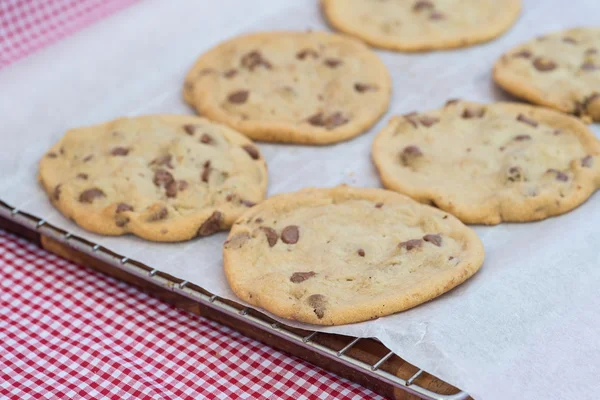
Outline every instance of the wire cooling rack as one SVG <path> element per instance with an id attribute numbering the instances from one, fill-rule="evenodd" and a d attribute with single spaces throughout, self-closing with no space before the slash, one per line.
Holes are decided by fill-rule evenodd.
<path id="1" fill-rule="evenodd" d="M 357 338 L 293 328 L 280 323 L 253 309 L 219 297 L 197 286 L 113 252 L 108 249 L 53 226 L 44 220 L 21 211 L 0 200 L 0 226 L 38 243 L 51 251 L 55 248 L 67 248 L 79 255 L 78 261 L 84 260 L 85 264 L 139 286 L 152 294 L 181 306 L 178 298 L 188 299 L 183 308 L 234 328 L 249 336 L 260 340 L 274 347 L 281 349 L 370 388 L 383 395 L 399 399 L 408 399 L 411 395 L 425 399 L 438 400 L 465 400 L 470 396 L 403 360 L 374 338 Z"/>

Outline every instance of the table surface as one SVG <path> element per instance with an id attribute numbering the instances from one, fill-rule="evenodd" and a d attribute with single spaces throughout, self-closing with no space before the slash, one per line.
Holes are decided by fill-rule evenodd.
<path id="1" fill-rule="evenodd" d="M 307 398 L 374 399 L 379 397 L 369 390 L 244 336 L 226 327 L 180 310 L 147 295 L 133 287 L 60 258 L 0 229 L 0 398 L 24 399 L 29 398 L 157 398 L 164 399 L 187 398 Z M 1 0 L 0 5 L 0 69 L 20 59 L 136 2 L 131 0 Z"/>

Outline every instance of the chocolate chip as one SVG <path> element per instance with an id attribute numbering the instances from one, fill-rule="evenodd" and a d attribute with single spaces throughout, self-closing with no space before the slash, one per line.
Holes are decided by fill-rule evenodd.
<path id="1" fill-rule="evenodd" d="M 303 60 L 310 56 L 311 58 L 315 59 L 319 57 L 319 55 L 315 50 L 311 49 L 303 49 L 296 54 L 296 58 L 300 60 Z"/>
<path id="2" fill-rule="evenodd" d="M 282 241 L 287 244 L 295 244 L 298 242 L 299 238 L 299 230 L 298 226 L 292 225 L 286 227 L 282 230 L 281 237 Z"/>
<path id="3" fill-rule="evenodd" d="M 156 186 L 161 187 L 161 186 L 166 187 L 166 185 L 173 181 L 174 179 L 172 174 L 164 169 L 157 169 L 154 175 L 153 182 Z"/>
<path id="4" fill-rule="evenodd" d="M 115 219 L 115 223 L 117 227 L 123 227 L 129 223 L 130 222 L 130 218 L 128 217 L 118 215 Z"/>
<path id="5" fill-rule="evenodd" d="M 355 83 L 354 88 L 357 92 L 362 93 L 366 92 L 367 91 L 377 91 L 378 89 L 378 87 L 374 85 L 368 84 L 359 83 Z"/>
<path id="6" fill-rule="evenodd" d="M 516 58 L 524 58 L 529 59 L 532 55 L 531 51 L 527 50 L 522 50 L 518 52 L 513 54 L 513 57 Z"/>
<path id="7" fill-rule="evenodd" d="M 581 159 L 581 166 L 584 167 L 591 168 L 593 165 L 593 159 L 592 155 L 588 155 Z"/>
<path id="8" fill-rule="evenodd" d="M 558 135 L 562 134 L 563 133 L 562 130 L 558 129 L 557 129 L 553 131 L 553 135 L 557 136 Z"/>
<path id="9" fill-rule="evenodd" d="M 221 212 L 215 210 L 211 215 L 199 228 L 197 234 L 199 236 L 207 236 L 212 234 L 220 230 L 223 220 L 223 216 Z"/>
<path id="10" fill-rule="evenodd" d="M 192 135 L 194 135 L 196 128 L 196 126 L 191 124 L 187 124 L 183 126 L 183 128 L 187 134 Z"/>
<path id="11" fill-rule="evenodd" d="M 430 15 L 430 19 L 433 20 L 440 20 L 445 19 L 445 15 L 442 13 L 437 11 L 433 11 Z"/>
<path id="12" fill-rule="evenodd" d="M 84 157 L 82 161 L 85 162 L 89 162 L 91 159 L 92 161 L 93 155 L 89 155 L 85 157 L 85 159 Z"/>
<path id="13" fill-rule="evenodd" d="M 513 138 L 516 141 L 525 141 L 530 140 L 532 139 L 530 135 L 524 134 L 520 134 L 522 135 L 518 135 Z"/>
<path id="14" fill-rule="evenodd" d="M 265 233 L 269 246 L 270 247 L 274 247 L 278 240 L 278 235 L 276 231 L 272 228 L 268 227 L 261 227 L 260 229 Z M 263 220 L 259 221 L 262 222 L 262 221 Z M 257 221 L 258 223 L 258 218 Z"/>
<path id="15" fill-rule="evenodd" d="M 342 62 L 342 61 L 338 59 L 329 58 L 324 60 L 324 64 L 329 67 L 332 68 L 336 68 L 343 63 Z"/>
<path id="16" fill-rule="evenodd" d="M 239 90 L 229 94 L 228 99 L 229 102 L 235 104 L 242 104 L 246 102 L 249 96 L 249 91 L 245 90 Z"/>
<path id="17" fill-rule="evenodd" d="M 206 144 L 210 144 L 214 143 L 214 139 L 209 135 L 205 133 L 201 136 L 200 142 Z"/>
<path id="18" fill-rule="evenodd" d="M 458 99 L 448 99 L 450 100 L 446 101 L 445 106 L 448 106 L 456 104 L 460 102 L 460 100 Z"/>
<path id="19" fill-rule="evenodd" d="M 129 211 L 134 211 L 134 207 L 126 203 L 118 203 L 116 209 L 116 213 L 119 213 Z"/>
<path id="20" fill-rule="evenodd" d="M 324 316 L 327 304 L 327 300 L 326 296 L 319 294 L 313 294 L 307 298 L 307 302 L 309 306 L 313 308 L 313 311 L 319 319 L 322 319 Z"/>
<path id="21" fill-rule="evenodd" d="M 53 191 L 53 199 L 57 201 L 59 200 L 61 192 L 61 184 L 57 184 L 59 185 L 56 185 Z"/>
<path id="22" fill-rule="evenodd" d="M 315 114 L 307 119 L 308 123 L 314 126 L 324 126 L 325 122 L 324 121 L 324 116 L 322 112 L 318 112 L 320 113 Z"/>
<path id="23" fill-rule="evenodd" d="M 509 167 L 507 179 L 510 182 L 519 182 L 525 180 L 524 178 L 524 174 L 521 168 L 517 166 L 514 166 L 510 168 Z"/>
<path id="24" fill-rule="evenodd" d="M 544 58 L 538 57 L 534 59 L 533 64 L 534 68 L 541 72 L 546 72 L 551 71 L 557 68 L 557 64 L 551 60 L 546 59 Z"/>
<path id="25" fill-rule="evenodd" d="M 242 67 L 249 69 L 251 71 L 258 67 L 263 67 L 267 69 L 271 69 L 272 67 L 271 63 L 265 59 L 259 51 L 254 50 L 246 54 L 242 57 L 241 62 Z"/>
<path id="26" fill-rule="evenodd" d="M 434 117 L 427 116 L 424 116 L 420 117 L 419 121 L 423 126 L 428 127 L 429 127 L 439 122 L 439 119 Z"/>
<path id="27" fill-rule="evenodd" d="M 241 204 L 247 207 L 252 207 L 256 205 L 256 203 L 248 200 L 241 200 Z"/>
<path id="28" fill-rule="evenodd" d="M 586 62 L 581 65 L 581 70 L 586 71 L 592 71 L 600 69 L 600 65 L 598 65 L 592 62 Z"/>
<path id="29" fill-rule="evenodd" d="M 556 180 L 565 182 L 569 180 L 568 175 L 561 171 L 554 169 L 549 169 L 548 168 L 547 173 L 552 173 L 556 175 Z"/>
<path id="30" fill-rule="evenodd" d="M 168 210 L 164 207 L 163 207 L 158 210 L 154 212 L 148 217 L 148 222 L 152 222 L 165 219 L 168 215 Z"/>
<path id="31" fill-rule="evenodd" d="M 49 158 L 57 158 L 57 154 L 54 152 L 50 152 L 45 155 Z"/>
<path id="32" fill-rule="evenodd" d="M 522 114 L 519 114 L 516 119 L 518 121 L 529 125 L 533 127 L 537 127 L 538 125 L 537 121 L 534 120 L 529 118 Z"/>
<path id="33" fill-rule="evenodd" d="M 88 174 L 84 173 L 78 173 L 76 177 L 83 180 L 87 180 L 88 178 Z"/>
<path id="34" fill-rule="evenodd" d="M 224 73 L 224 77 L 229 79 L 232 78 L 237 75 L 238 71 L 235 69 L 230 69 Z"/>
<path id="35" fill-rule="evenodd" d="M 226 201 L 229 202 L 231 202 L 234 198 L 235 196 L 232 194 L 228 194 L 226 197 Z"/>
<path id="36" fill-rule="evenodd" d="M 211 161 L 209 160 L 205 162 L 203 166 L 203 171 L 201 175 L 201 178 L 202 182 L 208 182 L 209 180 L 211 169 Z"/>
<path id="37" fill-rule="evenodd" d="M 345 117 L 339 112 L 336 112 L 332 114 L 325 120 L 325 128 L 328 129 L 333 129 L 339 126 L 346 124 L 349 120 Z"/>
<path id="38" fill-rule="evenodd" d="M 186 190 L 188 188 L 189 184 L 188 182 L 184 180 L 180 180 L 179 182 L 178 180 L 178 190 L 181 191 Z"/>
<path id="39" fill-rule="evenodd" d="M 375 204 L 376 209 L 377 208 L 381 208 L 384 204 L 384 203 L 379 202 Z"/>
<path id="40" fill-rule="evenodd" d="M 258 150 L 254 146 L 250 145 L 246 145 L 242 147 L 249 155 L 252 159 L 256 160 L 260 158 L 260 154 Z"/>
<path id="41" fill-rule="evenodd" d="M 427 0 L 419 0 L 415 2 L 412 9 L 415 11 L 420 11 L 426 9 L 432 9 L 434 8 L 434 4 L 431 1 Z"/>
<path id="42" fill-rule="evenodd" d="M 410 251 L 416 248 L 418 248 L 422 247 L 423 243 L 423 239 L 413 239 L 406 241 L 398 244 L 398 248 L 404 248 L 408 251 Z"/>
<path id="43" fill-rule="evenodd" d="M 419 127 L 418 126 L 417 113 L 415 112 L 410 112 L 412 113 L 405 114 L 403 117 L 415 128 Z"/>
<path id="44" fill-rule="evenodd" d="M 112 149 L 111 154 L 113 156 L 127 156 L 130 150 L 129 148 L 121 147 L 116 147 Z"/>
<path id="45" fill-rule="evenodd" d="M 165 188 L 166 190 L 166 196 L 170 198 L 175 198 L 177 195 L 178 189 L 178 185 L 176 181 L 174 180 L 171 181 L 167 183 Z"/>
<path id="46" fill-rule="evenodd" d="M 589 48 L 583 53 L 586 55 L 593 55 L 598 53 L 598 49 L 594 48 Z"/>
<path id="47" fill-rule="evenodd" d="M 257 223 L 262 223 L 264 220 L 263 219 L 259 217 L 260 218 L 256 218 L 254 222 Z"/>
<path id="48" fill-rule="evenodd" d="M 224 247 L 230 249 L 230 248 L 235 249 L 239 249 L 250 239 L 250 235 L 249 234 L 244 232 L 244 233 L 235 234 L 235 235 L 230 238 L 224 243 Z"/>
<path id="49" fill-rule="evenodd" d="M 503 146 L 499 147 L 499 151 L 501 151 L 501 152 L 505 150 L 505 148 L 506 147 Z"/>
<path id="50" fill-rule="evenodd" d="M 291 275 L 290 280 L 291 282 L 296 283 L 300 283 L 316 275 L 316 273 L 312 271 L 308 271 L 310 272 L 296 272 Z"/>
<path id="51" fill-rule="evenodd" d="M 357 252 L 360 257 L 365 257 L 365 251 L 362 249 L 358 249 L 358 251 Z"/>
<path id="52" fill-rule="evenodd" d="M 478 109 L 472 108 L 467 108 L 463 111 L 462 116 L 463 119 L 468 119 L 481 118 L 483 117 L 485 113 L 485 109 L 483 108 L 476 108 Z"/>
<path id="53" fill-rule="evenodd" d="M 565 37 L 561 40 L 563 40 L 563 42 L 571 44 L 577 44 L 577 41 L 574 39 L 570 37 Z"/>
<path id="54" fill-rule="evenodd" d="M 419 147 L 414 145 L 408 145 L 410 146 L 406 146 L 400 154 L 400 158 L 403 164 L 405 165 L 409 165 L 415 159 L 423 156 L 423 153 Z"/>
<path id="55" fill-rule="evenodd" d="M 97 188 L 92 188 L 84 191 L 80 194 L 79 199 L 80 202 L 90 204 L 95 200 L 93 199 L 105 197 L 105 193 L 101 190 Z"/>
<path id="56" fill-rule="evenodd" d="M 442 238 L 440 234 L 428 234 L 424 236 L 423 235 L 423 240 L 427 242 L 429 242 L 438 247 L 441 247 L 442 243 Z"/>
<path id="57" fill-rule="evenodd" d="M 168 154 L 163 156 L 162 156 L 155 159 L 150 162 L 150 165 L 166 166 L 171 169 L 175 168 L 172 164 L 172 155 Z"/>

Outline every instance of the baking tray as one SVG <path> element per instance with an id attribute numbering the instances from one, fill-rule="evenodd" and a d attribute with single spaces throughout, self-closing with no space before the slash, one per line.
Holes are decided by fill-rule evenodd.
<path id="1" fill-rule="evenodd" d="M 468 394 L 405 361 L 391 351 L 376 339 L 358 338 L 293 328 L 280 323 L 253 309 L 218 297 L 198 286 L 164 273 L 58 228 L 35 216 L 26 213 L 0 200 L 0 228 L 10 231 L 57 255 L 136 286 L 146 292 L 189 312 L 205 317 L 237 330 L 247 336 L 258 340 L 277 349 L 282 350 L 366 387 L 388 398 L 402 400 L 414 399 L 459 400 L 470 398 Z"/>

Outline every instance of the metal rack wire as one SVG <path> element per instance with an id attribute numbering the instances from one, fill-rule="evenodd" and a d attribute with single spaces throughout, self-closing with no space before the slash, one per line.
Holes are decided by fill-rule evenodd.
<path id="1" fill-rule="evenodd" d="M 66 245 L 80 252 L 91 256 L 127 273 L 167 290 L 180 294 L 206 307 L 217 311 L 234 320 L 241 320 L 256 329 L 266 331 L 271 335 L 296 344 L 334 362 L 340 363 L 354 371 L 425 399 L 438 400 L 464 400 L 470 396 L 462 391 L 449 395 L 434 392 L 416 383 L 418 379 L 428 373 L 418 368 L 410 377 L 403 379 L 385 370 L 384 365 L 393 357 L 399 357 L 385 347 L 386 352 L 373 363 L 367 363 L 353 356 L 351 350 L 357 347 L 360 342 L 378 339 L 353 338 L 339 350 L 317 340 L 318 336 L 330 335 L 316 331 L 304 331 L 289 327 L 273 320 L 257 311 L 221 298 L 191 283 L 163 273 L 155 268 L 151 268 L 89 241 L 53 226 L 44 220 L 23 212 L 7 204 L 0 200 L 0 217 Z"/>

